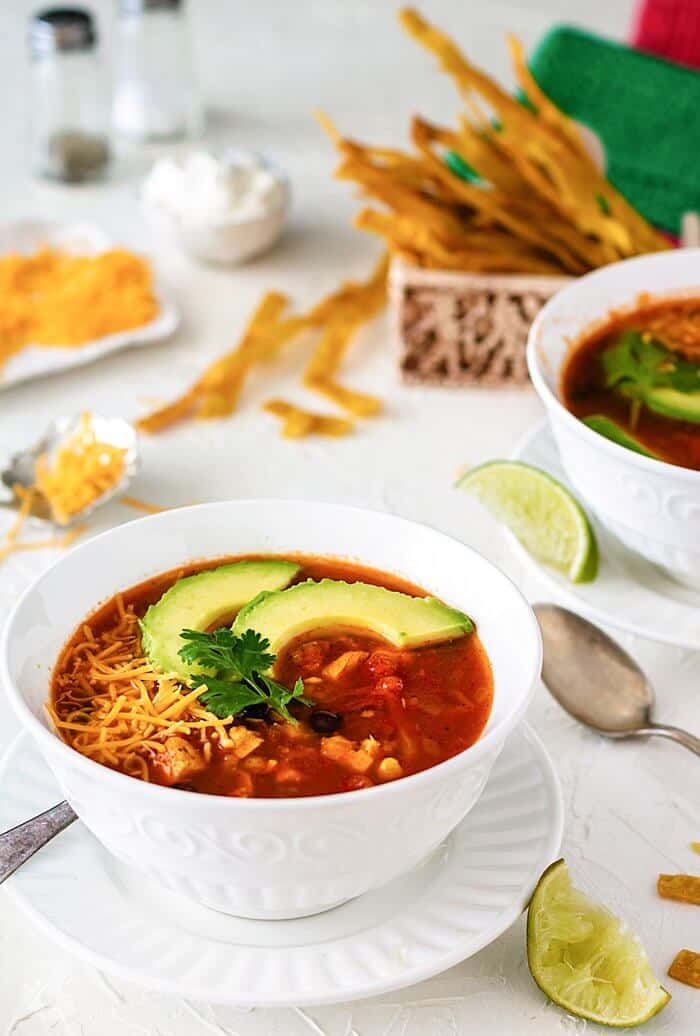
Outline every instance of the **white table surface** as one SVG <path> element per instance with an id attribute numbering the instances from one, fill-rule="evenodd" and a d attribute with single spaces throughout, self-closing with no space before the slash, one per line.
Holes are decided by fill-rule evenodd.
<path id="1" fill-rule="evenodd" d="M 135 416 L 151 397 L 169 397 L 191 381 L 204 364 L 232 343 L 262 290 L 274 287 L 289 292 L 301 305 L 332 289 L 343 276 L 367 273 L 377 245 L 349 227 L 353 206 L 347 186 L 330 179 L 334 155 L 310 116 L 322 104 L 345 130 L 377 141 L 400 141 L 413 108 L 445 121 L 458 110 L 454 93 L 430 60 L 399 32 L 389 0 L 256 0 L 194 0 L 195 29 L 205 94 L 213 109 L 212 142 L 269 150 L 291 173 L 295 194 L 294 214 L 286 238 L 272 255 L 234 273 L 196 267 L 178 255 L 155 255 L 182 306 L 184 325 L 174 340 L 82 370 L 12 389 L 0 396 L 0 449 L 9 451 L 34 438 L 48 418 L 88 406 L 103 413 Z M 240 412 L 224 422 L 190 424 L 144 442 L 144 468 L 133 493 L 161 505 L 260 495 L 316 497 L 364 504 L 424 520 L 474 545 L 512 574 L 533 598 L 543 591 L 522 576 L 499 532 L 471 501 L 450 488 L 459 466 L 507 454 L 542 412 L 534 393 L 408 389 L 397 385 L 386 322 L 380 320 L 360 336 L 346 364 L 347 381 L 383 396 L 387 411 L 344 440 L 285 441 L 258 404 L 272 393 L 304 398 L 294 381 L 300 358 L 292 347 L 272 372 L 252 377 L 243 394 Z M 481 954 L 428 983 L 369 1002 L 303 1011 L 237 1011 L 155 994 L 107 977 L 72 959 L 36 932 L 9 899 L 0 893 L 0 1034 L 78 1036 L 206 1036 L 414 1036 L 582 1033 L 586 1027 L 549 1006 L 527 974 L 522 920 Z M 657 872 L 700 869 L 688 843 L 700 837 L 697 760 L 671 744 L 617 745 L 603 742 L 570 722 L 540 688 L 528 718 L 550 748 L 563 784 L 567 811 L 564 853 L 587 888 L 625 916 L 644 938 L 658 975 L 683 945 L 700 950 L 700 912 L 662 901 L 653 892 Z M 25 4 L 10 0 L 0 9 L 1 114 L 4 142 L 0 181 L 4 217 L 37 216 L 93 220 L 131 247 L 151 247 L 135 201 L 139 164 L 126 165 L 108 186 L 62 189 L 38 185 L 27 176 L 20 135 L 28 113 L 22 86 Z M 512 28 L 530 46 L 550 25 L 570 17 L 596 30 L 622 37 L 631 14 L 631 0 L 589 0 L 584 6 L 561 0 L 492 0 L 483 4 L 433 0 L 424 9 L 466 44 L 470 54 L 510 83 L 503 33 Z M 699 656 L 625 637 L 658 686 L 659 712 L 666 721 L 698 728 Z M 670 981 L 674 1002 L 646 1031 L 683 1036 L 697 1033 L 700 993 Z M 19 555 L 0 569 L 0 615 L 47 557 Z M 0 750 L 14 736 L 17 723 L 0 700 Z M 115 504 L 91 532 L 134 516 Z M 110 3 L 97 3 L 108 36 Z"/>

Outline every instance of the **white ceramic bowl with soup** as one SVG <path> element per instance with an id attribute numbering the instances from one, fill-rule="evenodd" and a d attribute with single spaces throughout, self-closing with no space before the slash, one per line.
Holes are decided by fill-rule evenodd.
<path id="1" fill-rule="evenodd" d="M 566 409 L 562 401 L 561 375 L 565 361 L 582 336 L 603 325 L 612 313 L 624 313 L 638 308 L 640 296 L 648 295 L 655 301 L 700 297 L 700 249 L 687 249 L 653 254 L 610 265 L 574 281 L 546 304 L 531 327 L 528 344 L 528 366 L 535 389 L 545 406 L 565 471 L 581 501 L 596 514 L 600 521 L 629 548 L 666 570 L 672 577 L 691 586 L 700 587 L 700 471 L 681 467 L 629 450 L 593 431 Z"/>
<path id="2" fill-rule="evenodd" d="M 0 672 L 6 691 L 22 723 L 40 747 L 65 796 L 88 828 L 115 856 L 174 891 L 221 911 L 254 918 L 289 918 L 319 912 L 379 886 L 410 870 L 438 846 L 476 803 L 509 733 L 520 724 L 540 673 L 541 647 L 538 625 L 528 604 L 508 578 L 472 549 L 428 527 L 385 514 L 331 504 L 283 500 L 247 500 L 176 509 L 117 527 L 67 554 L 23 595 L 5 627 L 0 650 Z M 428 769 L 389 783 L 356 791 L 296 798 L 233 798 L 159 786 L 116 771 L 85 757 L 58 737 L 44 709 L 54 664 L 75 629 L 96 606 L 121 590 L 195 560 L 235 554 L 293 554 L 330 555 L 383 569 L 407 580 L 471 616 L 491 664 L 495 691 L 489 719 L 479 739 L 469 748 Z"/>

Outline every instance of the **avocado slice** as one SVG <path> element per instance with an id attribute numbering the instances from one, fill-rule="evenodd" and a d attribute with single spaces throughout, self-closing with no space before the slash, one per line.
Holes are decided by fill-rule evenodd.
<path id="1" fill-rule="evenodd" d="M 411 648 L 453 639 L 473 631 L 474 625 L 467 615 L 433 598 L 422 598 L 359 582 L 351 583 L 323 578 L 320 582 L 307 581 L 281 591 L 262 593 L 240 611 L 233 625 L 233 632 L 239 635 L 247 629 L 253 629 L 270 642 L 270 652 L 277 654 L 284 644 L 299 635 L 317 629 L 333 627 L 359 628 L 372 631 L 398 647 Z"/>
<path id="2" fill-rule="evenodd" d="M 664 416 L 693 423 L 700 424 L 700 391 L 694 392 L 683 392 L 668 387 L 646 389 L 642 398 L 647 407 L 653 411 Z"/>
<path id="3" fill-rule="evenodd" d="M 231 616 L 263 591 L 276 591 L 288 586 L 301 568 L 297 563 L 282 560 L 269 559 L 233 562 L 180 579 L 162 595 L 159 601 L 149 607 L 141 621 L 142 648 L 152 665 L 184 682 L 188 682 L 194 670 L 179 657 L 178 652 L 185 642 L 179 637 L 183 629 L 205 630 L 219 620 L 230 621 Z"/>
<path id="4" fill-rule="evenodd" d="M 660 459 L 657 455 L 649 450 L 633 436 L 605 415 L 594 414 L 583 419 L 583 423 L 597 433 L 623 447 L 653 459 Z"/>

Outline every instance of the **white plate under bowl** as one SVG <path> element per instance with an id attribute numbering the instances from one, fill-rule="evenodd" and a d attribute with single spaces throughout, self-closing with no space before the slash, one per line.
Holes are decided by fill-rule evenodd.
<path id="1" fill-rule="evenodd" d="M 179 323 L 179 314 L 173 302 L 168 299 L 156 276 L 154 290 L 159 309 L 153 320 L 139 327 L 104 336 L 76 347 L 50 347 L 29 345 L 8 359 L 0 369 L 0 390 L 23 381 L 52 374 L 93 362 L 111 353 L 131 346 L 148 344 L 166 338 L 175 331 Z M 116 246 L 97 226 L 81 223 L 67 224 L 44 220 L 27 220 L 0 224 L 0 257 L 9 252 L 32 253 L 44 245 L 77 254 L 94 255 Z"/>
<path id="2" fill-rule="evenodd" d="M 394 990 L 431 977 L 479 951 L 512 925 L 525 907 L 542 870 L 559 854 L 563 823 L 561 791 L 551 762 L 540 741 L 526 726 L 511 734 L 475 807 L 453 833 L 418 869 L 386 886 L 318 916 L 286 921 L 251 921 L 223 915 L 167 892 L 114 859 L 78 821 L 18 870 L 5 887 L 48 936 L 101 970 L 155 989 L 203 1001 L 240 1006 L 296 1006 L 344 1002 Z M 60 798 L 55 780 L 30 739 L 24 734 L 10 747 L 1 767 L 0 830 L 44 810 Z"/>
<path id="3" fill-rule="evenodd" d="M 535 571 L 557 596 L 590 618 L 649 639 L 686 648 L 700 650 L 700 593 L 677 583 L 659 568 L 627 548 L 601 525 L 589 511 L 589 516 L 600 548 L 600 562 L 597 578 L 591 583 L 573 584 L 564 575 L 543 566 L 524 549 L 513 535 L 507 535 L 524 564 Z M 546 419 L 528 433 L 515 450 L 513 458 L 540 468 L 571 488 L 564 472 L 549 424 Z"/>

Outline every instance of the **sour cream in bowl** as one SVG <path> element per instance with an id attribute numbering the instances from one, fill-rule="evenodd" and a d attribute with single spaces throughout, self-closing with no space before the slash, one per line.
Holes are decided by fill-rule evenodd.
<path id="1" fill-rule="evenodd" d="M 207 262 L 225 265 L 241 263 L 269 249 L 279 238 L 286 220 L 290 199 L 289 181 L 283 172 L 264 156 L 249 152 L 229 150 L 218 157 L 206 151 L 192 151 L 182 156 L 162 158 L 155 163 L 142 188 L 142 202 L 147 221 L 155 235 L 168 246 L 177 245 L 196 258 Z"/>

